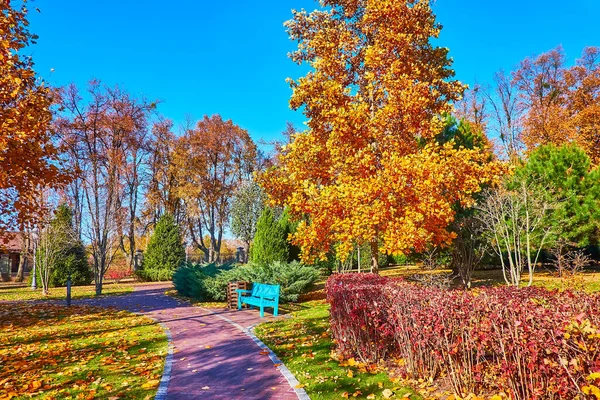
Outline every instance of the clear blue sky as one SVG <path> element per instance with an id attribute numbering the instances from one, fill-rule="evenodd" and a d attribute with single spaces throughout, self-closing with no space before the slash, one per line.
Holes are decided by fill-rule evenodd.
<path id="1" fill-rule="evenodd" d="M 38 44 L 27 51 L 33 55 L 37 72 L 52 85 L 76 84 L 83 87 L 90 78 L 97 78 L 110 85 L 119 84 L 132 93 L 161 101 L 159 112 L 179 124 L 188 115 L 198 120 L 205 114 L 219 113 L 249 131 L 254 140 L 278 138 L 288 120 L 300 126 L 304 119 L 300 113 L 289 111 L 288 102 L 291 91 L 284 79 L 303 75 L 303 70 L 287 59 L 287 53 L 295 47 L 285 33 L 283 22 L 291 17 L 291 8 L 312 10 L 318 7 L 318 2 L 309 0 L 240 0 L 220 1 L 198 0 L 161 1 L 155 0 L 36 0 L 30 3 L 30 30 L 40 36 Z M 510 70 L 525 57 L 543 52 L 562 44 L 570 61 L 579 57 L 584 46 L 600 44 L 600 0 L 504 0 L 500 1 L 464 0 L 437 0 L 433 8 L 444 27 L 439 44 L 450 48 L 458 79 L 468 84 L 489 82 L 498 69 Z"/>

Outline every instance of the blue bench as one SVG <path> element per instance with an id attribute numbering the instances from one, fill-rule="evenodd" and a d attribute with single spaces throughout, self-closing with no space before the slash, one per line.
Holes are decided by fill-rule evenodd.
<path id="1" fill-rule="evenodd" d="M 252 290 L 237 289 L 238 297 L 238 310 L 241 309 L 242 304 L 247 304 L 251 306 L 258 306 L 260 309 L 260 318 L 264 317 L 264 307 L 272 307 L 274 316 L 278 316 L 278 308 L 280 289 L 280 285 L 276 285 L 257 283 L 252 283 Z"/>

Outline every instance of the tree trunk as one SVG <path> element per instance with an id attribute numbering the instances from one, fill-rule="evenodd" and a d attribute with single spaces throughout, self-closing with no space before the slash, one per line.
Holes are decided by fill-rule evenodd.
<path id="1" fill-rule="evenodd" d="M 379 274 L 379 269 L 378 248 L 378 241 L 379 240 L 375 239 L 370 242 L 371 252 L 371 273 Z"/>
<path id="2" fill-rule="evenodd" d="M 27 257 L 29 253 L 29 238 L 23 234 L 23 239 L 19 263 L 17 274 L 15 280 L 17 282 L 23 282 L 24 278 L 24 271 L 27 265 Z"/>

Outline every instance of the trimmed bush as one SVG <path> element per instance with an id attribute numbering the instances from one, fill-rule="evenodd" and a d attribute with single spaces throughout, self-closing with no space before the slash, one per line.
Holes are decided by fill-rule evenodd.
<path id="1" fill-rule="evenodd" d="M 382 359 L 400 359 L 404 360 L 403 373 L 413 378 L 446 377 L 458 395 L 497 393 L 504 391 L 511 399 L 539 399 L 552 392 L 556 399 L 582 398 L 580 389 L 600 382 L 600 296 L 579 293 L 549 291 L 542 288 L 517 289 L 512 287 L 487 288 L 468 292 L 460 290 L 451 291 L 421 287 L 398 280 L 388 279 L 367 274 L 333 275 L 326 284 L 327 298 L 331 305 L 331 328 L 339 352 L 346 357 L 357 357 L 366 362 L 377 362 Z"/>
<path id="2" fill-rule="evenodd" d="M 275 284 L 281 285 L 280 302 L 292 302 L 298 300 L 299 295 L 306 292 L 319 276 L 318 272 L 315 268 L 303 265 L 297 262 L 288 263 L 277 262 L 267 265 L 245 265 L 233 268 L 229 266 L 218 267 L 214 264 L 203 265 L 186 265 L 178 269 L 173 276 L 174 285 L 180 294 L 204 301 L 225 301 L 228 282 L 241 281 Z"/>
<path id="3" fill-rule="evenodd" d="M 156 281 L 170 280 L 175 269 L 180 266 L 185 259 L 185 251 L 179 227 L 171 215 L 165 214 L 160 218 L 150 239 L 144 255 L 143 267 L 138 273 L 143 280 Z"/>
<path id="4" fill-rule="evenodd" d="M 280 262 L 276 262 L 266 265 L 261 265 L 251 264 L 238 267 L 221 273 L 207 283 L 207 288 L 214 300 L 225 300 L 226 290 L 228 282 L 237 281 L 244 281 L 280 285 L 280 300 L 283 302 L 294 302 L 298 300 L 300 294 L 305 293 L 316 280 L 319 276 L 318 270 L 313 267 L 304 265 L 296 261 L 290 263 Z"/>
<path id="5" fill-rule="evenodd" d="M 207 300 L 207 294 L 205 284 L 208 275 L 202 272 L 202 267 L 199 265 L 194 265 L 190 263 L 187 263 L 176 270 L 173 275 L 173 281 L 175 288 L 179 294 L 185 296 L 200 300 Z"/>

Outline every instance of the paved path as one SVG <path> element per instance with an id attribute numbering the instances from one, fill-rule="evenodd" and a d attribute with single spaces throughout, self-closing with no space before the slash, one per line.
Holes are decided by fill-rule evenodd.
<path id="1" fill-rule="evenodd" d="M 266 353 L 241 329 L 250 327 L 258 322 L 268 320 L 273 317 L 259 318 L 257 310 L 232 311 L 227 309 L 215 310 L 206 310 L 164 295 L 164 291 L 172 286 L 166 284 L 137 286 L 133 293 L 127 295 L 76 301 L 72 304 L 89 303 L 104 306 L 112 306 L 146 314 L 167 326 L 172 336 L 174 350 L 171 376 L 167 392 L 167 399 L 193 399 L 198 398 L 217 399 L 297 399 L 298 395 Z"/>

